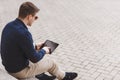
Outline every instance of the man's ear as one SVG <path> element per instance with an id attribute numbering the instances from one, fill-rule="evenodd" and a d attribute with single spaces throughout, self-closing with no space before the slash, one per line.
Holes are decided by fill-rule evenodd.
<path id="1" fill-rule="evenodd" d="M 31 20 L 32 16 L 33 15 L 27 15 L 27 20 Z"/>

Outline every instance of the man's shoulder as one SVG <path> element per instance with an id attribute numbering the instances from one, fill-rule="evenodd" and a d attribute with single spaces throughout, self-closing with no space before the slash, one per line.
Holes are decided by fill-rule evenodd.
<path id="1" fill-rule="evenodd" d="M 4 33 L 8 32 L 13 31 L 13 21 L 12 21 L 8 23 L 7 23 L 3 29 L 2 32 L 6 32 Z"/>
<path id="2" fill-rule="evenodd" d="M 15 21 L 12 21 L 8 22 L 5 26 L 5 27 L 10 26 L 12 26 L 14 22 Z"/>
<path id="3" fill-rule="evenodd" d="M 24 35 L 30 32 L 25 28 L 24 27 L 23 25 L 18 22 L 16 21 L 18 20 L 14 20 L 6 24 L 3 30 L 4 31 L 6 31 L 14 33 L 21 35 Z"/>
<path id="4" fill-rule="evenodd" d="M 15 26 L 17 26 L 15 20 L 8 22 L 3 29 L 4 30 L 9 30 L 7 31 L 13 30 L 18 27 Z"/>

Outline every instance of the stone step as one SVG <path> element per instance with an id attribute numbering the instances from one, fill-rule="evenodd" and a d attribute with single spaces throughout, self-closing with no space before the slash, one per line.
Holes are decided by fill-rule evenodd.
<path id="1" fill-rule="evenodd" d="M 17 80 L 17 79 L 10 75 L 5 71 L 2 69 L 0 69 L 0 80 Z"/>
<path id="2" fill-rule="evenodd" d="M 0 59 L 0 80 L 19 80 L 15 78 L 14 77 L 7 73 L 7 70 L 6 72 L 3 66 L 1 60 L 1 56 Z M 23 80 L 39 80 L 37 78 L 33 77 L 25 79 L 20 79 Z"/>

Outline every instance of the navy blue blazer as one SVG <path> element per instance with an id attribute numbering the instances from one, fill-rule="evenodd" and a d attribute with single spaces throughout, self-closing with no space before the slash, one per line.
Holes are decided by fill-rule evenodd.
<path id="1" fill-rule="evenodd" d="M 6 70 L 11 73 L 15 73 L 20 71 L 29 65 L 29 60 L 34 63 L 35 63 L 42 59 L 46 52 L 44 52 L 46 51 L 42 49 L 38 52 L 36 52 L 35 48 L 34 48 L 32 36 L 30 32 L 29 32 L 27 27 L 26 26 L 22 21 L 17 18 L 16 20 L 15 18 L 15 20 L 11 22 L 6 25 L 2 32 L 1 39 L 1 53 L 2 63 L 5 67 Z"/>

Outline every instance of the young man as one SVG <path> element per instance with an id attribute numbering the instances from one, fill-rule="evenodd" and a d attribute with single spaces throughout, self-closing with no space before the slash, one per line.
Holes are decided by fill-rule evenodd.
<path id="1" fill-rule="evenodd" d="M 49 54 L 50 52 L 50 48 L 48 47 L 44 47 L 41 49 L 39 48 L 43 45 L 41 44 L 36 45 L 36 49 L 35 48 L 33 44 L 33 41 L 31 33 L 28 30 L 28 26 L 31 26 L 34 21 L 37 20 L 38 16 L 35 15 L 39 12 L 39 10 L 33 3 L 29 2 L 25 2 L 20 6 L 18 18 L 11 22 L 6 25 L 2 32 L 1 43 L 1 53 L 2 63 L 9 74 L 10 74 L 18 79 L 31 77 L 45 72 L 49 72 L 50 74 L 55 76 L 60 80 L 73 80 L 76 76 L 77 78 L 77 73 L 69 72 L 64 72 L 59 69 L 57 64 L 52 60 L 45 57 L 44 56 L 45 54 Z M 37 48 L 38 51 L 36 51 Z"/>

